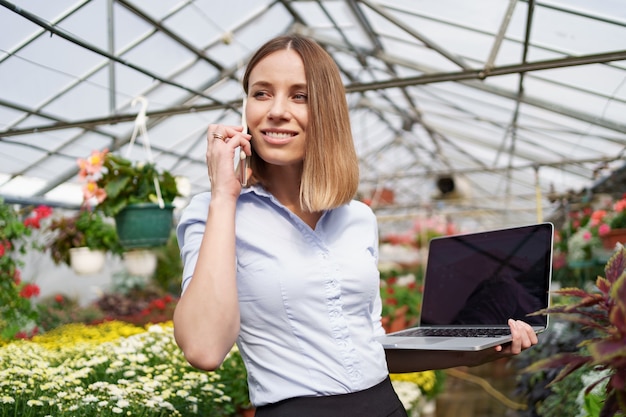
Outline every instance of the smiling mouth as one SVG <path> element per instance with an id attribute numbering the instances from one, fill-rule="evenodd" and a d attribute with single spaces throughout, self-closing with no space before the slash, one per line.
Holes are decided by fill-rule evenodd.
<path id="1" fill-rule="evenodd" d="M 288 139 L 294 136 L 296 134 L 290 133 L 279 132 L 263 131 L 263 134 L 271 138 L 281 140 Z"/>
<path id="2" fill-rule="evenodd" d="M 283 144 L 289 142 L 297 134 L 292 132 L 284 132 L 266 131 L 262 131 L 262 133 L 268 143 L 277 144 Z"/>

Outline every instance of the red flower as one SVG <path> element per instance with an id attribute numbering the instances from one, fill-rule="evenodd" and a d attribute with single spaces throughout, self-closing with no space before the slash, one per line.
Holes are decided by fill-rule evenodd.
<path id="1" fill-rule="evenodd" d="M 151 302 L 151 307 L 153 307 L 160 310 L 164 310 L 166 308 L 166 304 L 164 300 L 160 299 L 156 299 Z"/>
<path id="2" fill-rule="evenodd" d="M 24 220 L 24 226 L 29 227 L 35 229 L 39 229 L 40 227 L 40 219 L 37 217 L 29 217 Z"/>
<path id="3" fill-rule="evenodd" d="M 31 298 L 34 296 L 38 296 L 40 293 L 40 288 L 35 284 L 31 284 L 29 283 L 24 285 L 19 294 L 21 297 L 26 298 Z"/>
<path id="4" fill-rule="evenodd" d="M 0 241 L 0 256 L 4 256 L 4 254 L 12 249 L 11 242 L 8 240 L 3 240 L 5 241 Z"/>
<path id="5" fill-rule="evenodd" d="M 16 339 L 27 339 L 28 337 L 26 333 L 27 332 L 21 331 L 17 333 L 16 333 L 14 337 Z"/>
<path id="6" fill-rule="evenodd" d="M 56 294 L 54 298 L 56 302 L 60 304 L 64 302 L 64 296 L 60 294 Z"/>
<path id="7" fill-rule="evenodd" d="M 52 213 L 52 208 L 48 206 L 42 205 L 38 206 L 34 210 L 36 217 L 40 219 L 49 217 Z"/>

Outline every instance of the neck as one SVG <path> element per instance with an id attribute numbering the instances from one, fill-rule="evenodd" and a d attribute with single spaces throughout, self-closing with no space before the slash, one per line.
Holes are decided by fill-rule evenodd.
<path id="1" fill-rule="evenodd" d="M 292 169 L 283 167 L 274 167 L 266 182 L 265 187 L 278 201 L 312 228 L 314 230 L 317 223 L 323 212 L 309 212 L 304 210 L 301 204 L 300 199 L 301 168 L 296 172 Z"/>

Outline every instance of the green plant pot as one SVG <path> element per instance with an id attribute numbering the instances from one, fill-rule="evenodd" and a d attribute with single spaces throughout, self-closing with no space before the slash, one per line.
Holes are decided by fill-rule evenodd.
<path id="1" fill-rule="evenodd" d="M 170 235 L 172 228 L 173 211 L 174 207 L 172 204 L 165 204 L 164 209 L 160 208 L 158 204 L 148 203 L 130 204 L 115 216 L 116 228 L 120 242 L 124 249 L 145 248 L 162 246 L 166 244 Z"/>

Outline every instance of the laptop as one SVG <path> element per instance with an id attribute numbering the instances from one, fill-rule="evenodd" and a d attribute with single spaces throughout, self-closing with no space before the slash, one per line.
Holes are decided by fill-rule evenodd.
<path id="1" fill-rule="evenodd" d="M 548 315 L 527 316 L 532 313 L 549 306 L 553 241 L 553 224 L 546 222 L 524 226 L 433 238 L 430 242 L 425 275 L 420 320 L 417 326 L 388 334 L 378 339 L 386 349 L 478 351 L 512 341 L 507 319 L 511 318 L 526 321 L 539 334 L 548 328 Z"/>

